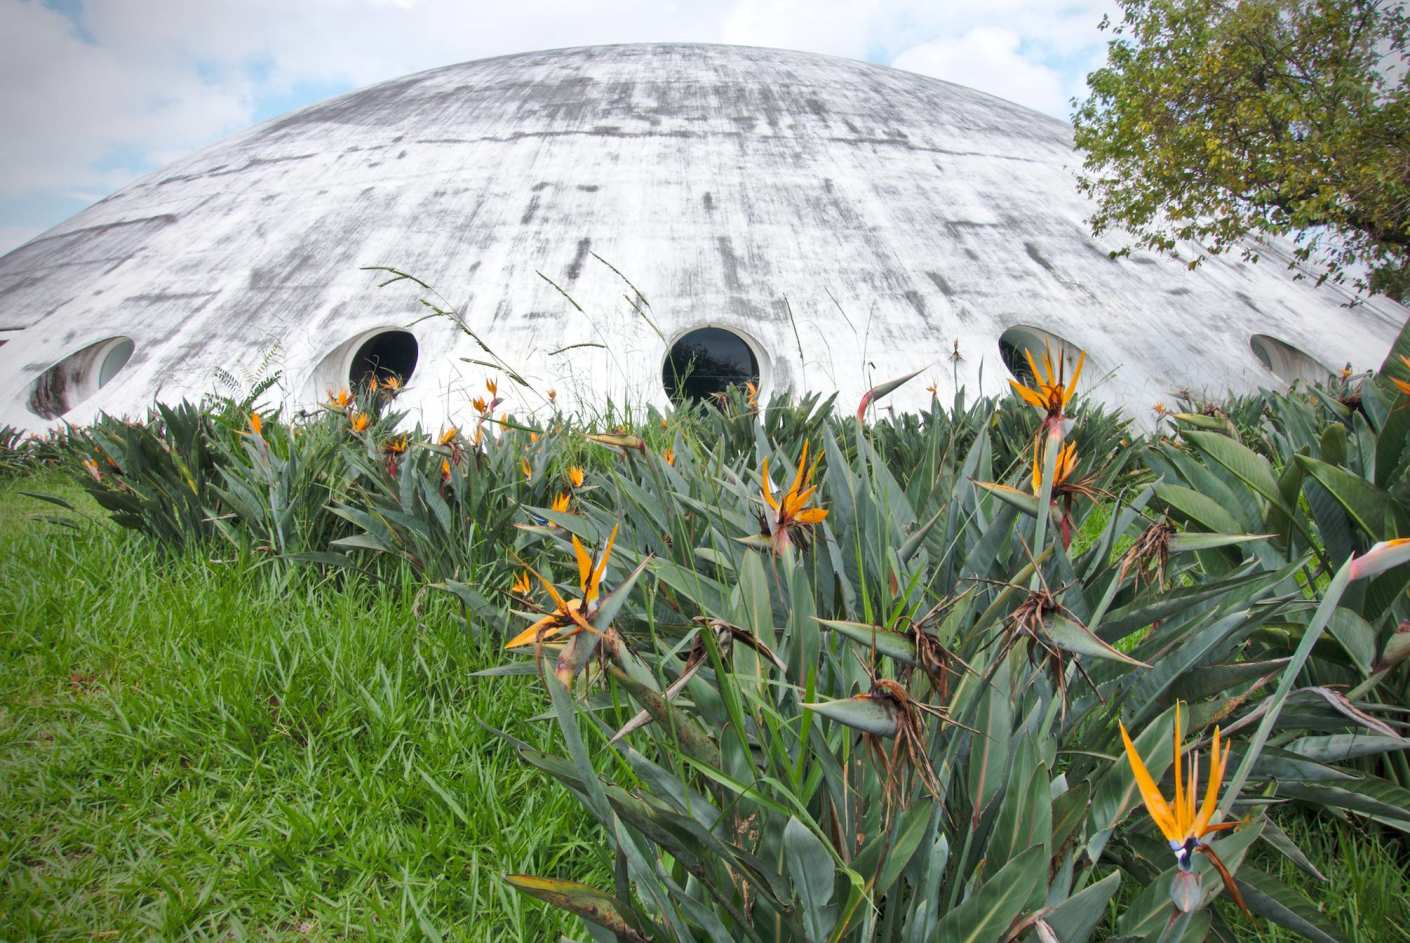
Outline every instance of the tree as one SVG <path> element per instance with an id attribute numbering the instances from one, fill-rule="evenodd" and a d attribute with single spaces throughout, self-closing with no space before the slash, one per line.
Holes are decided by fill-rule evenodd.
<path id="1" fill-rule="evenodd" d="M 1090 98 L 1074 105 L 1075 141 L 1085 155 L 1078 187 L 1097 201 L 1092 230 L 1124 229 L 1134 240 L 1122 252 L 1139 247 L 1180 257 L 1179 242 L 1193 242 L 1210 254 L 1237 249 L 1256 261 L 1262 237 L 1287 235 L 1296 243 L 1297 260 L 1326 280 L 1349 281 L 1357 291 L 1410 299 L 1410 88 L 1407 84 L 1407 17 L 1404 2 L 1372 0 L 1120 0 L 1120 22 L 1104 19 L 1101 27 L 1112 32 L 1106 65 L 1089 75 Z"/>

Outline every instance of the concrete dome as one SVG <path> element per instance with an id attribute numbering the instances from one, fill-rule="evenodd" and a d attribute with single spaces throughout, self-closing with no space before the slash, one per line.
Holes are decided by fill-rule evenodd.
<path id="1" fill-rule="evenodd" d="M 368 358 L 413 356 L 415 367 L 400 404 L 429 425 L 463 413 L 489 371 L 461 358 L 488 359 L 477 343 L 445 318 L 428 318 L 410 282 L 382 289 L 363 266 L 394 265 L 434 285 L 483 342 L 541 388 L 557 387 L 560 403 L 665 402 L 661 367 L 673 340 L 703 326 L 736 332 L 755 356 L 764 391 L 838 390 L 849 407 L 869 384 L 925 367 L 927 375 L 887 401 L 901 408 L 927 401 L 926 383 L 996 393 L 1008 375 L 999 354 L 1058 339 L 1087 352 L 1091 395 L 1126 404 L 1139 419 L 1173 390 L 1242 391 L 1326 369 L 1375 367 L 1408 315 L 1405 307 L 1379 300 L 1347 310 L 1343 291 L 1293 279 L 1275 245 L 1258 265 L 1215 257 L 1195 271 L 1144 255 L 1113 262 L 1083 224 L 1092 207 L 1074 191 L 1071 129 L 1064 123 L 977 91 L 896 70 L 799 52 L 698 45 L 630 45 L 535 52 L 441 68 L 345 95 L 264 124 L 145 177 L 0 259 L 0 423 L 33 428 L 143 410 L 152 400 L 192 396 L 278 368 L 286 403 L 311 406 Z M 504 383 L 519 413 L 543 401 Z M 626 278 L 646 297 L 649 319 L 634 309 Z"/>

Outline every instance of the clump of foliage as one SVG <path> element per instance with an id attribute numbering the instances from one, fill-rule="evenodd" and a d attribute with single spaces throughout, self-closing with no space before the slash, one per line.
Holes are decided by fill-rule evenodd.
<path id="1" fill-rule="evenodd" d="M 884 433 L 852 422 L 822 430 L 820 446 L 759 436 L 754 455 L 701 470 L 626 453 L 607 487 L 572 513 L 527 529 L 540 539 L 534 571 L 551 603 L 509 646 L 529 656 L 505 668 L 540 673 L 566 746 L 561 756 L 519 746 L 522 757 L 563 783 L 601 824 L 616 857 L 614 886 L 594 888 L 566 878 L 514 875 L 513 886 L 581 916 L 599 939 L 636 940 L 1085 940 L 1098 930 L 1140 940 L 1230 938 L 1224 900 L 1314 940 L 1337 938 L 1315 906 L 1246 858 L 1256 843 L 1297 863 L 1306 857 L 1265 814 L 1269 802 L 1299 801 L 1410 831 L 1396 768 L 1407 746 L 1402 719 L 1372 674 L 1399 670 L 1384 657 L 1347 693 L 1345 639 L 1365 656 L 1377 644 L 1400 652 L 1407 580 L 1406 501 L 1369 483 L 1359 463 L 1342 470 L 1293 450 L 1280 468 L 1194 414 L 1174 418 L 1185 429 L 1150 456 L 1155 476 L 1122 483 L 1122 464 L 1108 451 L 1084 460 L 1085 428 L 1064 411 L 1072 391 L 1051 375 L 1041 379 L 1047 413 L 1028 427 L 1032 459 L 994 480 L 993 403 L 976 416 L 964 450 L 946 448 L 947 423 L 926 425 L 909 453 L 939 457 L 891 469 L 871 441 Z M 1363 391 L 1369 418 L 1350 419 L 1365 456 L 1410 410 Z M 1314 514 L 1352 515 L 1358 502 L 1376 514 L 1370 530 L 1338 517 L 1325 530 L 1350 544 L 1309 539 Z M 1346 416 L 1333 412 L 1310 420 L 1333 443 Z M 1098 538 L 1078 550 L 1069 538 L 1100 513 Z M 551 568 L 576 557 L 577 580 L 555 585 Z M 1192 747 L 1212 743 L 1198 790 Z M 1133 887 L 1113 921 L 1107 909 L 1122 884 Z M 1303 419 L 1301 399 L 1268 398 Z"/>
<path id="2" fill-rule="evenodd" d="M 1240 247 L 1249 256 L 1261 251 L 1245 237 L 1290 236 L 1297 242 L 1296 257 L 1339 281 L 1362 265 L 1370 274 L 1353 278 L 1356 288 L 1404 299 L 1410 285 L 1410 27 L 1403 4 L 1381 0 L 1121 0 L 1119 20 L 1102 22 L 1112 33 L 1106 65 L 1087 77 L 1092 94 L 1073 113 L 1076 145 L 1086 153 L 1080 188 L 1097 200 L 1093 231 L 1120 228 L 1132 234 L 1135 246 L 1175 255 L 1192 241 L 1213 254 Z"/>

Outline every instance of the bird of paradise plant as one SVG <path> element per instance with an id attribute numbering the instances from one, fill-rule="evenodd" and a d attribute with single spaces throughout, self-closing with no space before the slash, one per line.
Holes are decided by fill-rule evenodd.
<path id="1" fill-rule="evenodd" d="M 1183 747 L 1181 710 L 1176 702 L 1173 742 L 1174 792 L 1171 803 L 1166 801 L 1142 759 L 1123 723 L 1119 725 L 1127 759 L 1148 814 L 1167 840 L 1179 870 L 1176 882 L 1172 884 L 1172 899 L 1181 911 L 1193 910 L 1198 901 L 1198 884 L 1193 872 L 1192 855 L 1197 851 L 1209 858 L 1220 874 L 1228 891 L 1241 908 L 1248 911 L 1242 895 L 1224 863 L 1204 839 L 1207 835 L 1236 827 L 1238 822 L 1213 823 L 1217 813 L 1219 790 L 1227 767 L 1231 746 L 1226 742 L 1221 745 L 1220 730 L 1216 725 L 1213 734 L 1207 785 L 1202 802 L 1196 807 L 1199 779 L 1198 755 L 1192 751 L 1186 759 Z"/>
<path id="2" fill-rule="evenodd" d="M 382 450 L 385 458 L 388 475 L 396 478 L 401 457 L 407 450 L 409 443 L 409 437 L 405 433 L 389 438 L 382 444 Z"/>
<path id="3" fill-rule="evenodd" d="M 1074 479 L 1078 458 L 1075 441 L 1058 447 L 1055 466 L 1054 478 L 1051 489 L 1052 500 L 1055 505 L 1061 500 L 1060 533 L 1064 548 L 1070 547 L 1072 535 L 1072 507 L 1076 495 L 1094 499 L 1096 494 L 1090 484 L 1090 479 Z M 1035 496 L 1041 494 L 1043 467 L 1043 437 L 1035 438 L 1031 487 Z"/>
<path id="4" fill-rule="evenodd" d="M 576 489 L 582 487 L 585 481 L 585 472 L 583 468 L 579 466 L 570 466 L 566 472 L 566 477 L 572 488 Z"/>
<path id="5" fill-rule="evenodd" d="M 567 492 L 560 492 L 552 501 L 550 505 L 551 510 L 560 513 L 564 513 L 568 512 L 570 503 L 570 494 Z"/>
<path id="6" fill-rule="evenodd" d="M 251 412 L 249 418 L 249 425 L 250 433 L 256 437 L 262 437 L 262 418 L 258 412 Z"/>
<path id="7" fill-rule="evenodd" d="M 617 532 L 615 525 L 599 557 L 595 563 L 575 534 L 571 541 L 578 569 L 580 598 L 565 601 L 550 581 L 538 574 L 539 580 L 556 607 L 517 635 L 506 644 L 507 649 L 539 644 L 557 637 L 568 637 L 583 631 L 596 632 L 590 623 L 597 610 L 602 579 L 610 559 Z"/>
<path id="8" fill-rule="evenodd" d="M 828 510 L 810 503 L 818 488 L 811 483 L 818 466 L 817 458 L 809 465 L 809 443 L 805 440 L 795 474 L 788 490 L 779 498 L 774 497 L 767 456 L 763 460 L 761 472 L 761 495 L 768 510 L 765 517 L 765 524 L 775 552 L 779 554 L 792 543 L 795 535 L 802 536 L 812 527 L 822 522 L 828 515 Z"/>
<path id="9" fill-rule="evenodd" d="M 1055 366 L 1051 351 L 1045 348 L 1041 370 L 1030 351 L 1024 351 L 1031 372 L 1033 387 L 1014 379 L 1009 381 L 1013 389 L 1023 400 L 1046 414 L 1045 424 L 1065 419 L 1066 409 L 1073 397 L 1085 362 L 1085 353 L 1080 353 L 1070 379 L 1066 378 L 1066 360 L 1060 353 Z"/>
<path id="10" fill-rule="evenodd" d="M 347 409 L 353 402 L 353 398 L 349 389 L 345 387 L 335 391 L 330 388 L 328 391 L 328 405 L 333 408 L 341 411 Z"/>
<path id="11" fill-rule="evenodd" d="M 1410 397 L 1410 382 L 1392 377 L 1391 376 L 1390 380 L 1393 385 L 1408 397 Z M 1407 370 L 1410 370 L 1410 356 L 1402 356 L 1400 358 Z"/>
<path id="12" fill-rule="evenodd" d="M 367 430 L 370 423 L 370 418 L 368 414 L 359 412 L 351 414 L 349 420 L 350 426 L 355 433 L 361 433 Z"/>

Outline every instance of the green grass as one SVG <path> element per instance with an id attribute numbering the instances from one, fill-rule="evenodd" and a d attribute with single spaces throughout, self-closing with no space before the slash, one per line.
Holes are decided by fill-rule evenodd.
<path id="1" fill-rule="evenodd" d="M 1370 823 L 1348 821 L 1343 824 L 1312 817 L 1310 812 L 1297 812 L 1276 815 L 1280 825 L 1327 878 L 1326 884 L 1300 870 L 1289 859 L 1260 844 L 1254 851 L 1253 862 L 1286 884 L 1297 887 L 1310 898 L 1327 922 L 1340 929 L 1346 943 L 1405 943 L 1410 940 L 1410 924 L 1405 915 L 1410 896 L 1410 863 L 1404 841 Z M 1303 939 L 1275 925 L 1248 919 L 1230 907 L 1223 911 L 1238 933 L 1238 939 L 1271 943 Z"/>
<path id="2" fill-rule="evenodd" d="M 569 795 L 520 762 L 482 723 L 541 743 L 550 733 L 525 721 L 543 706 L 533 679 L 476 679 L 470 673 L 497 662 L 496 642 L 468 636 L 444 597 L 417 595 L 409 578 L 382 585 L 317 583 L 304 574 L 281 584 L 270 569 L 204 559 L 198 552 L 164 559 L 143 538 L 103 523 L 78 490 L 47 473 L 0 485 L 0 917 L 5 939 L 252 937 L 258 939 L 437 938 L 473 940 L 548 939 L 573 928 L 559 913 L 519 896 L 499 880 L 504 873 L 526 871 L 609 883 L 602 840 Z M 94 515 L 71 530 L 44 522 L 54 509 L 18 495 L 21 490 L 61 492 Z"/>

